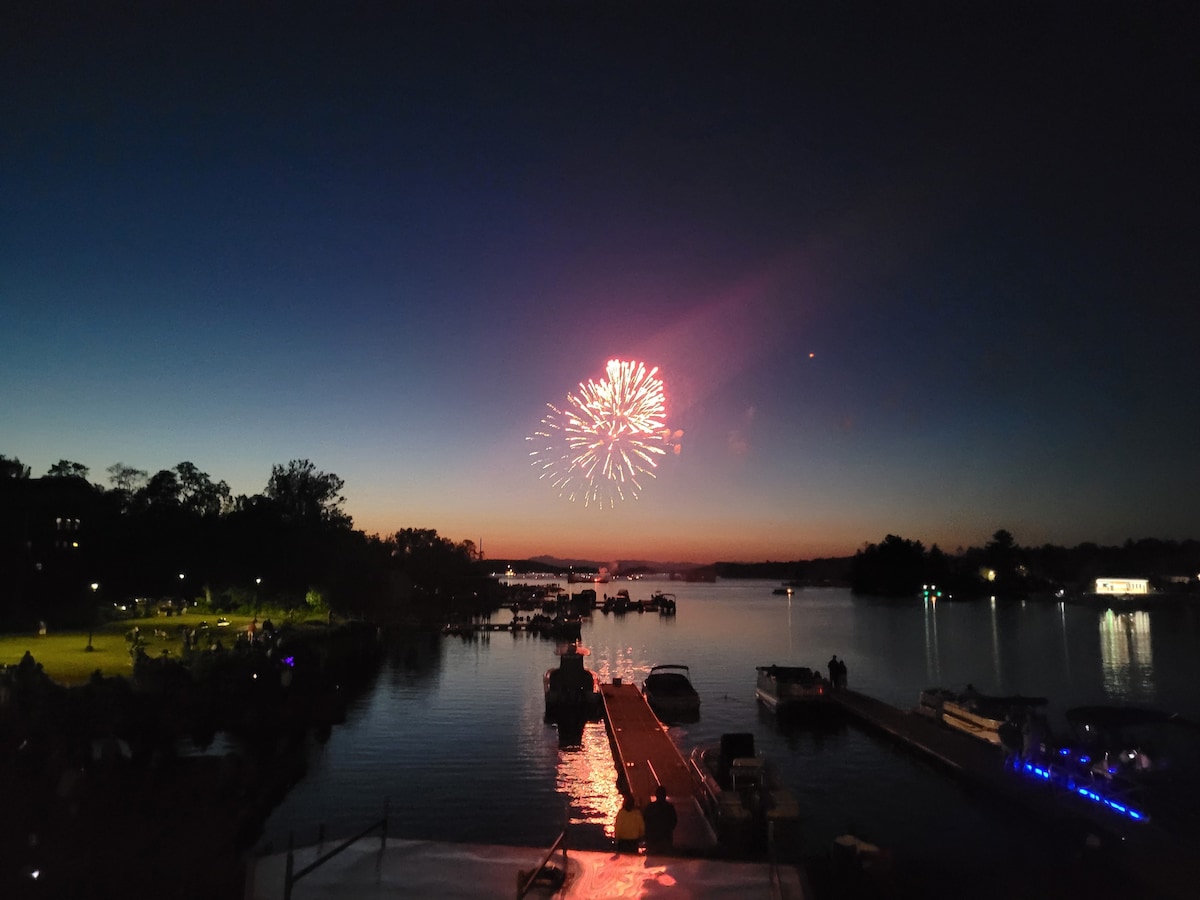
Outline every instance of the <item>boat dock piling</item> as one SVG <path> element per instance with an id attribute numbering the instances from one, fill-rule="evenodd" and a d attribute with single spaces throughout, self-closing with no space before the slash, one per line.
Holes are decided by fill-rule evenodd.
<path id="1" fill-rule="evenodd" d="M 653 798 L 658 785 L 663 785 L 679 816 L 675 837 L 675 846 L 686 853 L 708 854 L 716 850 L 716 837 L 701 808 L 698 797 L 701 785 L 691 765 L 682 755 L 635 685 L 614 683 L 601 685 L 605 718 L 622 789 L 642 808 Z"/>

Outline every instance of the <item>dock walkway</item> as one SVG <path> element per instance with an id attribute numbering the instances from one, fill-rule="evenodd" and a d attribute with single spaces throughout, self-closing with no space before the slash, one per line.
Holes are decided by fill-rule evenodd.
<path id="1" fill-rule="evenodd" d="M 632 796 L 640 809 L 652 799 L 659 783 L 666 788 L 668 797 L 675 806 L 679 819 L 675 834 L 675 847 L 684 853 L 704 855 L 716 852 L 717 839 L 699 803 L 700 782 L 691 765 L 682 755 L 635 685 L 629 684 L 602 684 L 601 691 L 610 740 L 622 790 Z"/>

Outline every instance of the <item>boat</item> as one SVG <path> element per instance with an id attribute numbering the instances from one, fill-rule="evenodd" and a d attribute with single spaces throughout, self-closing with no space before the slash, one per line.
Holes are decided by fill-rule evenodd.
<path id="1" fill-rule="evenodd" d="M 1143 824 L 1153 820 L 1168 832 L 1195 833 L 1200 795 L 1200 724 L 1165 710 L 1133 706 L 1096 705 L 1071 708 L 1064 713 L 1069 729 L 1061 740 L 1038 747 L 1036 752 L 1021 759 L 1014 768 L 1018 773 L 1032 776 L 1061 789 L 1075 804 L 1090 800 L 1090 806 L 1110 820 L 1115 813 L 1119 822 Z"/>
<path id="2" fill-rule="evenodd" d="M 756 698 L 762 704 L 780 714 L 825 707 L 829 705 L 831 690 L 829 683 L 819 672 L 806 667 L 769 665 L 757 667 Z"/>
<path id="3" fill-rule="evenodd" d="M 916 712 L 929 717 L 959 731 L 995 745 L 1001 746 L 1000 729 L 1007 719 L 1022 720 L 1031 711 L 1046 705 L 1047 698 L 1018 695 L 998 696 L 981 694 L 968 685 L 967 689 L 960 693 L 941 688 L 929 688 L 921 692 Z"/>
<path id="4" fill-rule="evenodd" d="M 660 615 L 676 615 L 676 594 L 657 591 L 652 594 L 651 601 L 652 608 L 656 609 Z"/>
<path id="5" fill-rule="evenodd" d="M 661 721 L 669 724 L 694 722 L 699 720 L 700 699 L 690 679 L 690 671 L 686 665 L 664 664 L 652 667 L 643 684 L 642 693 L 651 708 Z"/>
<path id="6" fill-rule="evenodd" d="M 1177 797 L 1187 793 L 1196 802 L 1200 796 L 1200 724 L 1178 714 L 1155 708 L 1132 706 L 1096 705 L 1078 707 L 1065 711 L 1069 734 L 1058 750 L 1059 754 L 1076 758 L 1089 757 L 1106 776 L 1117 775 L 1143 783 L 1168 787 Z"/>
<path id="7" fill-rule="evenodd" d="M 543 678 L 545 699 L 545 713 L 548 720 L 560 717 L 587 718 L 598 717 L 602 706 L 599 679 L 595 673 L 585 667 L 585 661 L 590 652 L 576 643 L 570 643 L 556 650 L 560 658 L 559 665 L 546 671 Z"/>
<path id="8" fill-rule="evenodd" d="M 721 736 L 719 744 L 699 747 L 692 751 L 690 758 L 701 785 L 702 806 L 712 822 L 722 848 L 733 853 L 757 853 L 766 849 L 770 833 L 782 839 L 781 830 L 798 827 L 799 809 L 794 795 L 781 785 L 766 760 L 755 752 L 754 734 L 748 733 L 726 733 Z"/>
<path id="9" fill-rule="evenodd" d="M 633 606 L 629 591 L 626 589 L 619 589 L 614 596 L 610 596 L 606 595 L 601 609 L 603 613 L 611 613 L 622 614 L 628 612 Z"/>

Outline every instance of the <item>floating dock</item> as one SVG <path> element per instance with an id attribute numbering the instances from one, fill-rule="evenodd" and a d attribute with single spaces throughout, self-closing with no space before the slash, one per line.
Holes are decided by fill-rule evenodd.
<path id="1" fill-rule="evenodd" d="M 618 782 L 624 792 L 633 796 L 638 807 L 642 808 L 653 799 L 657 786 L 663 785 L 678 814 L 674 844 L 679 851 L 691 855 L 713 855 L 717 849 L 717 838 L 700 805 L 701 784 L 692 766 L 682 755 L 635 685 L 613 683 L 601 685 L 605 717 L 618 775 Z"/>

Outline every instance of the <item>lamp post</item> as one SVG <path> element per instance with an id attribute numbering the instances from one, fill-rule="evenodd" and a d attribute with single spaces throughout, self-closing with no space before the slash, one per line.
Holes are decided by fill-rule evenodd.
<path id="1" fill-rule="evenodd" d="M 255 591 L 255 603 L 254 608 L 255 618 L 257 619 L 260 603 L 260 598 L 259 594 L 262 578 L 256 576 L 255 581 L 256 586 Z"/>
<path id="2" fill-rule="evenodd" d="M 98 608 L 97 603 L 98 590 L 100 585 L 96 582 L 92 582 L 90 586 L 92 591 L 93 603 L 92 615 L 90 617 L 88 642 L 86 648 L 86 652 L 92 652 L 94 648 L 92 643 L 93 639 L 94 626 Z"/>

